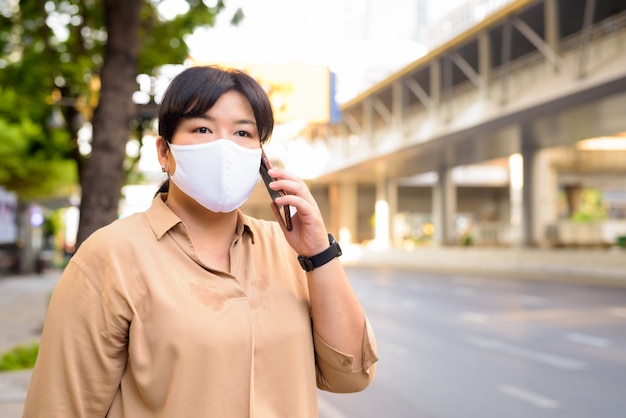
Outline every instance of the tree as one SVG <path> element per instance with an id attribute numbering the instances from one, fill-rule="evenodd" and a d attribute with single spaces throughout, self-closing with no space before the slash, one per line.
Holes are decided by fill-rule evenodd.
<path id="1" fill-rule="evenodd" d="M 131 97 L 137 89 L 137 74 L 152 74 L 163 64 L 182 63 L 188 56 L 188 46 L 181 40 L 199 26 L 212 26 L 217 15 L 225 6 L 222 0 L 210 7 L 201 0 L 178 0 L 181 9 L 187 11 L 167 20 L 159 14 L 158 6 L 170 0 L 38 0 L 31 1 L 0 0 L 0 111 L 0 158 L 5 154 L 12 163 L 0 170 L 0 183 L 24 196 L 52 194 L 59 189 L 59 181 L 70 183 L 72 176 L 67 173 L 68 162 L 73 160 L 81 191 L 81 216 L 77 241 L 78 245 L 95 230 L 117 218 L 120 192 L 125 180 L 126 144 L 132 133 L 132 124 L 137 118 L 137 109 Z M 85 122 L 91 122 L 92 129 L 90 153 L 82 153 L 79 141 Z M 236 25 L 244 16 L 238 9 L 231 21 Z M 48 185 L 37 188 L 38 183 Z"/>

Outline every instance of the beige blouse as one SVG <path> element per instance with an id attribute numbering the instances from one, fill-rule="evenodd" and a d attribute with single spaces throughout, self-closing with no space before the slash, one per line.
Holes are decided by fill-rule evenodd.
<path id="1" fill-rule="evenodd" d="M 364 389 L 372 380 L 377 359 L 374 336 L 368 322 L 363 340 L 363 369 L 352 370 L 352 356 L 341 353 L 326 344 L 312 329 L 306 277 L 277 223 L 254 219 L 239 213 L 237 232 L 230 249 L 231 273 L 220 271 L 202 264 L 195 254 L 190 238 L 180 219 L 165 205 L 162 196 L 155 199 L 147 211 L 115 222 L 97 231 L 81 246 L 65 270 L 51 300 L 45 322 L 39 355 L 30 384 L 24 410 L 24 417 L 186 417 L 317 417 L 316 387 L 335 392 L 352 392 Z"/>

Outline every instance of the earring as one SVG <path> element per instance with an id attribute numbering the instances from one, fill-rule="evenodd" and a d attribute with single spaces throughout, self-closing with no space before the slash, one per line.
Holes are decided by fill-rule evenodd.
<path id="1" fill-rule="evenodd" d="M 163 173 L 167 172 L 167 168 L 165 164 L 161 166 L 162 172 L 165 172 Z"/>

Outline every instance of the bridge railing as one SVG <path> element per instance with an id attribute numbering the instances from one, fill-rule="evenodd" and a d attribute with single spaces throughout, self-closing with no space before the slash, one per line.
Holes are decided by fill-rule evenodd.
<path id="1" fill-rule="evenodd" d="M 490 116 L 496 116 L 514 104 L 521 105 L 526 101 L 530 104 L 538 97 L 527 93 L 536 85 L 556 86 L 556 82 L 574 85 L 579 81 L 583 38 L 588 35 L 591 41 L 585 45 L 587 57 L 583 62 L 587 74 L 592 74 L 626 52 L 626 12 L 594 24 L 589 33 L 581 31 L 562 39 L 558 47 L 560 60 L 564 63 L 567 74 L 554 70 L 554 66 L 541 51 L 536 50 L 510 62 L 507 66 L 500 66 L 492 70 L 486 95 L 469 81 L 456 85 L 451 94 L 446 95 L 434 113 L 418 103 L 403 108 L 403 125 L 398 127 L 376 114 L 376 109 L 370 113 L 377 117 L 370 130 L 354 131 L 346 121 L 344 114 L 343 127 L 326 136 L 321 136 L 310 139 L 323 141 L 333 159 L 325 171 L 331 172 L 336 169 L 375 157 L 406 145 L 422 143 L 475 124 Z M 363 126 L 365 117 L 361 115 L 359 121 Z M 542 93 L 549 93 L 549 89 L 543 89 Z"/>

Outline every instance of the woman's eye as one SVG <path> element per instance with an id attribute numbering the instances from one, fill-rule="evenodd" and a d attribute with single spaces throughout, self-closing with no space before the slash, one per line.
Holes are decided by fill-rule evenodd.
<path id="1" fill-rule="evenodd" d="M 237 136 L 248 137 L 251 135 L 246 131 L 240 130 L 242 131 L 240 131 L 235 132 L 236 137 Z"/>
<path id="2" fill-rule="evenodd" d="M 206 134 L 211 133 L 210 129 L 209 129 L 206 127 L 199 127 L 201 128 L 197 128 L 195 131 L 202 134 Z"/>

